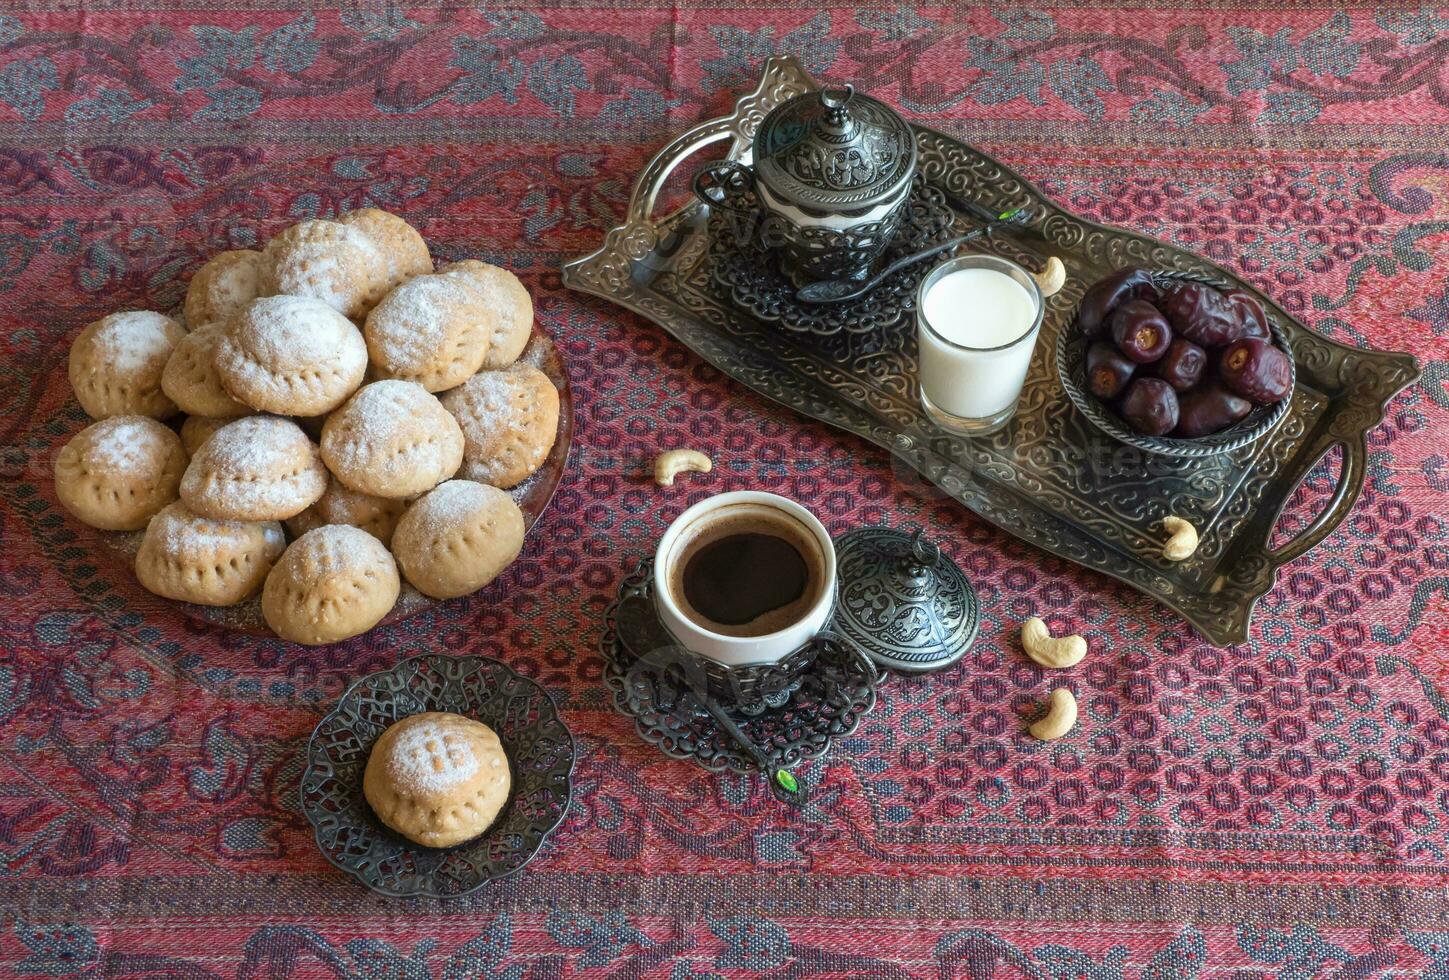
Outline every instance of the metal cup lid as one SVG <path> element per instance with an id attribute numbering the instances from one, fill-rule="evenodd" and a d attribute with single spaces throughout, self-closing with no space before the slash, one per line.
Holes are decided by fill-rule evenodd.
<path id="1" fill-rule="evenodd" d="M 979 629 L 980 611 L 977 593 L 959 567 L 934 544 L 923 539 L 920 528 L 911 534 L 882 527 L 863 527 L 835 538 L 839 581 L 839 598 L 834 620 L 835 629 L 865 652 L 879 667 L 906 673 L 925 673 L 955 664 L 972 645 Z"/>

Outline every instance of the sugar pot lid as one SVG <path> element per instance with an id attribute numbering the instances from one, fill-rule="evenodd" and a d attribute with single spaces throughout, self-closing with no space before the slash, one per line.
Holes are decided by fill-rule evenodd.
<path id="1" fill-rule="evenodd" d="M 824 89 L 798 94 L 772 110 L 763 120 L 753 143 L 754 171 L 770 192 L 786 203 L 816 211 L 859 211 L 893 199 L 914 174 L 917 151 L 912 129 L 896 111 L 878 100 L 856 92 L 849 84 L 843 89 Z"/>
<path id="2" fill-rule="evenodd" d="M 863 650 L 879 667 L 906 673 L 921 673 L 941 669 L 957 662 L 973 644 L 979 628 L 980 610 L 976 592 L 958 566 L 934 544 L 924 540 L 919 528 L 912 534 L 881 527 L 867 527 L 848 532 L 835 539 L 840 590 L 834 622 L 835 629 Z"/>

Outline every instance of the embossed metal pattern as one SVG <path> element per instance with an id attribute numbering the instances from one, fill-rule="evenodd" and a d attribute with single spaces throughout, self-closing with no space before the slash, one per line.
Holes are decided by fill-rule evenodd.
<path id="1" fill-rule="evenodd" d="M 763 122 L 755 143 L 755 167 L 760 179 L 779 197 L 812 213 L 838 213 L 845 209 L 865 210 L 891 199 L 913 172 L 917 153 L 909 126 L 893 109 L 868 95 L 831 92 L 829 104 L 817 93 L 802 94 L 776 108 Z"/>
<path id="2" fill-rule="evenodd" d="M 708 770 L 754 771 L 754 761 L 730 738 L 722 732 L 687 687 L 677 680 L 673 671 L 631 655 L 620 640 L 617 609 L 631 598 L 652 601 L 652 559 L 647 559 L 620 583 L 619 600 L 605 612 L 605 628 L 599 647 L 605 662 L 604 679 L 618 711 L 634 719 L 639 736 L 673 758 L 695 761 Z M 730 707 L 731 715 L 746 736 L 764 751 L 774 765 L 787 769 L 828 752 L 834 740 L 850 735 L 876 703 L 877 675 L 852 648 L 834 639 L 818 638 L 809 668 L 802 673 L 799 687 L 785 703 L 748 715 Z"/>
<path id="3" fill-rule="evenodd" d="M 351 686 L 316 727 L 307 746 L 308 766 L 301 780 L 301 805 L 325 859 L 375 891 L 388 896 L 458 897 L 519 870 L 533 858 L 567 813 L 572 790 L 573 739 L 544 688 L 492 658 L 422 655 L 366 677 Z M 425 711 L 453 712 L 485 723 L 497 733 L 508 758 L 513 781 L 508 800 L 492 826 L 479 837 L 449 849 L 433 849 L 414 844 L 381 824 L 363 797 L 363 774 L 372 745 L 391 723 Z"/>
<path id="4" fill-rule="evenodd" d="M 1276 569 L 1319 543 L 1344 519 L 1358 497 L 1367 464 L 1366 433 L 1381 421 L 1387 401 L 1418 377 L 1418 364 L 1410 355 L 1351 348 L 1321 336 L 1287 315 L 1259 291 L 1199 256 L 1153 239 L 1081 219 L 1053 204 L 1013 171 L 977 150 L 930 129 L 917 127 L 918 172 L 931 185 L 999 212 L 1029 205 L 1033 219 L 1014 236 L 997 236 L 990 249 L 1028 265 L 1058 254 L 1067 268 L 1067 285 L 1047 302 L 1046 320 L 1014 420 L 994 436 L 967 441 L 937 430 L 922 413 L 917 395 L 914 330 L 902 323 L 867 335 L 816 340 L 788 334 L 721 301 L 711 286 L 707 224 L 696 205 L 656 220 L 648 216 L 663 176 L 679 161 L 675 155 L 719 139 L 735 138 L 735 157 L 760 105 L 792 95 L 814 84 L 792 58 L 770 59 L 759 88 L 739 102 L 733 115 L 699 125 L 663 148 L 637 181 L 628 222 L 608 232 L 602 249 L 564 265 L 564 285 L 605 298 L 653 320 L 719 370 L 789 408 L 862 437 L 891 452 L 983 519 L 1049 552 L 1122 581 L 1178 611 L 1215 644 L 1245 640 L 1254 603 L 1271 588 Z M 1144 455 L 1105 436 L 1066 398 L 1053 366 L 1056 341 L 1087 286 L 1112 269 L 1131 264 L 1197 274 L 1253 293 L 1283 330 L 1299 379 L 1286 416 L 1270 435 L 1248 446 L 1199 460 Z M 1342 468 L 1328 507 L 1277 549 L 1269 546 L 1278 514 L 1314 464 L 1334 447 L 1342 450 Z M 1203 534 L 1198 551 L 1186 562 L 1170 563 L 1161 558 L 1161 519 L 1171 513 L 1189 519 Z"/>
<path id="5" fill-rule="evenodd" d="M 900 531 L 882 527 L 867 527 L 848 532 L 835 539 L 841 591 L 832 626 L 858 646 L 880 667 L 912 673 L 941 669 L 959 660 L 975 639 L 981 621 L 978 595 L 958 566 L 936 548 Z"/>
<path id="6" fill-rule="evenodd" d="M 1064 336 L 1057 342 L 1055 363 L 1059 380 L 1065 392 L 1080 412 L 1101 430 L 1119 441 L 1153 454 L 1189 458 L 1202 458 L 1240 449 L 1264 437 L 1288 415 L 1291 403 L 1289 397 L 1271 406 L 1259 406 L 1239 422 L 1219 432 L 1193 439 L 1146 436 L 1133 430 L 1087 389 L 1085 361 L 1088 343 L 1069 326 L 1075 321 L 1075 312 L 1068 318 Z M 1159 280 L 1192 280 L 1226 288 L 1226 283 L 1195 273 L 1169 272 L 1156 275 Z M 1277 345 L 1286 351 L 1290 349 L 1287 335 L 1282 325 L 1269 313 L 1269 328 Z"/>
<path id="7" fill-rule="evenodd" d="M 918 180 L 905 204 L 899 227 L 891 230 L 896 218 L 840 231 L 816 227 L 792 233 L 788 242 L 777 239 L 768 226 L 779 220 L 774 214 L 760 219 L 756 229 L 749 218 L 738 217 L 752 193 L 737 188 L 722 191 L 726 205 L 721 214 L 711 214 L 709 230 L 711 279 L 723 298 L 758 320 L 777 324 L 787 330 L 824 337 L 841 333 L 860 334 L 875 333 L 904 319 L 914 308 L 916 285 L 932 266 L 923 261 L 891 275 L 861 300 L 846 304 L 806 304 L 794 299 L 800 281 L 784 272 L 770 248 L 785 246 L 798 250 L 795 265 L 804 264 L 812 278 L 841 278 L 860 263 L 853 256 L 864 250 L 883 253 L 882 262 L 887 263 L 943 240 L 953 233 L 955 217 L 940 191 Z M 889 238 L 889 244 L 880 247 L 880 235 Z"/>

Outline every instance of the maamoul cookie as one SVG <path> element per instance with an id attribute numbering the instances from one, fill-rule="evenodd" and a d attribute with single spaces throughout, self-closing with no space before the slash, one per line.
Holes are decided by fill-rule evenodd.
<path id="1" fill-rule="evenodd" d="M 161 389 L 161 377 L 173 349 L 185 335 L 185 330 L 170 317 L 150 311 L 127 311 L 109 315 L 86 326 L 71 346 L 68 367 L 69 380 L 81 406 L 92 418 L 101 419 L 116 415 L 140 415 L 163 419 L 176 413 L 176 406 Z"/>
<path id="2" fill-rule="evenodd" d="M 442 395 L 442 404 L 457 419 L 465 438 L 464 461 L 460 472 L 463 477 L 507 489 L 518 484 L 539 468 L 553 446 L 559 419 L 559 393 L 544 372 L 528 364 L 517 363 L 501 371 L 481 371 L 459 387 Z"/>
<path id="3" fill-rule="evenodd" d="M 330 220 L 316 219 L 301 222 L 283 231 L 269 241 L 265 249 L 264 293 L 313 298 L 346 316 L 360 318 L 382 297 L 391 284 L 391 262 L 362 228 Z"/>
<path id="4" fill-rule="evenodd" d="M 254 301 L 229 321 L 215 351 L 215 367 L 225 390 L 237 400 L 260 411 L 303 416 L 324 414 L 338 406 L 361 384 L 367 365 L 367 350 L 360 331 L 345 317 L 317 299 L 293 296 L 274 296 Z"/>
<path id="5" fill-rule="evenodd" d="M 390 290 L 410 277 L 432 272 L 432 260 L 426 243 L 418 231 L 402 218 L 377 208 L 366 208 L 346 213 L 338 219 L 340 223 L 360 229 L 369 237 L 382 254 L 388 266 L 388 277 L 385 290 Z"/>
<path id="6" fill-rule="evenodd" d="M 368 631 L 392 609 L 401 589 L 395 561 L 384 545 L 362 529 L 343 525 L 329 525 L 308 531 L 290 545 L 268 577 L 263 591 L 262 610 L 268 625 L 282 638 L 303 644 L 314 645 L 336 642 Z"/>
<path id="7" fill-rule="evenodd" d="M 443 266 L 438 272 L 464 280 L 481 294 L 487 307 L 494 313 L 494 325 L 490 345 L 482 365 L 483 369 L 499 369 L 515 362 L 526 347 L 532 332 L 534 311 L 530 295 L 516 275 L 509 271 L 478 260 L 465 260 Z"/>
<path id="8" fill-rule="evenodd" d="M 418 845 L 440 848 L 456 845 L 481 835 L 495 820 L 508 799 L 511 783 L 510 765 L 496 732 L 482 723 L 453 713 L 427 712 L 405 718 L 388 727 L 373 746 L 364 772 L 364 796 L 381 822 Z"/>
<path id="9" fill-rule="evenodd" d="M 134 530 L 145 527 L 150 518 L 177 497 L 178 486 L 186 464 L 180 439 L 168 427 L 147 416 L 116 416 L 94 423 L 73 437 L 60 451 L 53 466 L 56 495 L 63 506 L 84 523 L 105 530 Z"/>
<path id="10" fill-rule="evenodd" d="M 465 440 L 458 423 L 431 393 L 411 381 L 383 380 L 364 386 L 325 421 L 320 451 L 327 466 L 342 484 L 359 492 L 392 499 L 412 497 L 451 477 L 461 464 Z"/>
<path id="11" fill-rule="evenodd" d="M 184 420 L 180 432 L 182 445 L 188 457 L 194 456 L 203 442 L 218 430 L 236 420 L 232 417 L 218 418 L 191 415 Z"/>
<path id="12" fill-rule="evenodd" d="M 189 328 L 194 329 L 201 325 L 224 321 L 263 293 L 264 253 L 255 250 L 241 249 L 221 252 L 211 258 L 196 271 L 189 284 L 184 306 L 184 315 Z"/>
<path id="13" fill-rule="evenodd" d="M 231 606 L 257 593 L 286 544 L 281 525 L 275 522 L 216 521 L 193 514 L 179 501 L 166 507 L 149 522 L 134 566 L 140 583 L 152 593 L 171 599 L 213 606 Z"/>
<path id="14" fill-rule="evenodd" d="M 180 487 L 181 498 L 194 513 L 219 520 L 259 521 L 284 520 L 303 511 L 321 497 L 327 486 L 327 472 L 316 447 L 293 421 L 269 416 L 252 416 L 235 421 L 219 429 L 199 447 L 185 470 Z"/>
<path id="15" fill-rule="evenodd" d="M 524 519 L 521 510 L 508 494 L 498 488 L 466 480 L 454 480 L 441 484 L 408 507 L 397 526 L 391 547 L 406 579 L 423 594 L 442 599 L 468 594 L 488 584 L 518 556 L 524 540 Z"/>
<path id="16" fill-rule="evenodd" d="M 386 545 L 390 544 L 397 522 L 404 510 L 404 501 L 387 499 L 357 492 L 349 489 L 333 477 L 322 497 L 309 508 L 286 522 L 287 528 L 296 538 L 315 528 L 330 524 L 343 524 L 361 528 Z"/>
<path id="17" fill-rule="evenodd" d="M 443 391 L 462 383 L 483 366 L 498 320 L 479 292 L 461 278 L 441 275 L 420 275 L 408 280 L 389 292 L 367 316 L 364 332 L 370 360 L 377 376 L 417 382 L 431 392 Z"/>
<path id="18" fill-rule="evenodd" d="M 161 389 L 182 411 L 190 415 L 220 418 L 245 416 L 252 413 L 252 409 L 231 397 L 222 384 L 214 363 L 215 352 L 224 335 L 223 324 L 213 322 L 196 327 L 176 344 L 161 375 Z"/>

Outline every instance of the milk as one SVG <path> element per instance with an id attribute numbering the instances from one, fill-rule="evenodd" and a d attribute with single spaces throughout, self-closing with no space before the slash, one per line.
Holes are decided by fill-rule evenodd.
<path id="1" fill-rule="evenodd" d="M 918 314 L 919 350 L 919 383 L 931 406 L 964 420 L 993 420 L 1014 408 L 1028 369 L 1035 342 L 1038 308 L 1036 296 L 1013 277 L 986 264 L 1010 265 L 992 257 L 972 256 L 952 263 L 978 262 L 982 265 L 955 268 L 932 282 L 930 276 L 923 285 Z"/>

